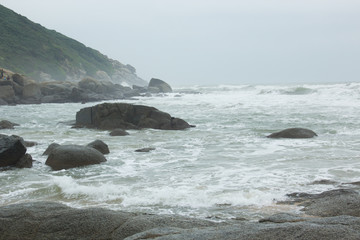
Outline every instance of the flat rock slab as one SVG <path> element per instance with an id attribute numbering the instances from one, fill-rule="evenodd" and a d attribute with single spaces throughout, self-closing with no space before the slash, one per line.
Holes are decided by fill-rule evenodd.
<path id="1" fill-rule="evenodd" d="M 4 206 L 0 207 L 0 239 L 20 239 L 24 240 L 41 239 L 116 239 L 136 240 L 141 239 L 166 239 L 183 240 L 187 239 L 214 240 L 222 239 L 233 240 L 244 239 L 248 240 L 258 239 L 263 240 L 296 239 L 317 240 L 360 239 L 360 218 L 348 216 L 342 216 L 323 218 L 312 218 L 302 221 L 294 221 L 295 217 L 281 216 L 280 219 L 289 219 L 291 222 L 279 221 L 283 223 L 265 222 L 261 223 L 249 222 L 233 223 L 235 222 L 217 223 L 199 219 L 182 217 L 175 215 L 157 215 L 116 211 L 98 208 L 76 209 L 58 203 L 48 202 L 33 202 Z"/>

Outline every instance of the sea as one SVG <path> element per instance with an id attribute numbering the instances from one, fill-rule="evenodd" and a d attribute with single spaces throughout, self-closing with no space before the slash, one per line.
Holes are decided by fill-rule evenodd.
<path id="1" fill-rule="evenodd" d="M 264 85 L 239 85 L 197 86 L 176 88 L 173 93 L 140 97 L 135 99 L 110 101 L 152 106 L 197 126 L 186 130 L 157 130 L 153 129 L 129 130 L 130 136 L 111 137 L 108 131 L 72 128 L 69 122 L 75 120 L 76 112 L 82 108 L 99 104 L 95 102 L 83 104 L 79 103 L 0 106 L 0 118 L 21 124 L 13 129 L 0 130 L 1 134 L 18 135 L 29 141 L 37 142 L 36 146 L 26 149 L 35 161 L 32 168 L 0 171 L 0 205 L 37 201 L 55 201 L 75 208 L 98 207 L 117 210 L 155 214 L 175 214 L 218 221 L 233 219 L 245 219 L 253 221 L 278 212 L 298 213 L 301 208 L 295 205 L 277 204 L 288 199 L 287 194 L 295 192 L 317 193 L 346 186 L 346 183 L 360 181 L 360 83 L 344 83 L 338 84 Z M 41 155 L 51 143 L 85 145 L 97 139 L 103 140 L 109 147 L 111 153 L 106 155 L 107 163 L 53 172 L 45 163 L 47 156 Z M 266 138 L 269 134 L 291 127 L 309 128 L 319 135 L 310 139 L 274 139 Z M 152 152 L 142 153 L 134 150 L 148 147 L 156 148 Z M 321 180 L 327 180 L 327 184 L 315 184 Z"/>

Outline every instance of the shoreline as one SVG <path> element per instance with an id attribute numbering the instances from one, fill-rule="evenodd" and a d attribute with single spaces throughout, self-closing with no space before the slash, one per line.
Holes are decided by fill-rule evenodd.
<path id="1" fill-rule="evenodd" d="M 141 213 L 137 212 L 117 211 L 101 208 L 73 208 L 60 203 L 44 201 L 13 204 L 0 207 L 0 239 L 129 239 L 270 239 L 360 239 L 360 198 L 358 185 L 351 188 L 341 188 L 324 192 L 319 194 L 297 193 L 288 194 L 290 201 L 282 202 L 277 204 L 297 204 L 303 207 L 299 214 L 292 214 L 285 212 L 272 215 L 255 222 L 242 219 L 236 219 L 219 222 L 196 218 L 186 217 L 178 215 Z"/>

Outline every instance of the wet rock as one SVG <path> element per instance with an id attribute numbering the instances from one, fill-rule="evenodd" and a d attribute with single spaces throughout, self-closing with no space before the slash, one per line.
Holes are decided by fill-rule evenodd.
<path id="1" fill-rule="evenodd" d="M 93 148 L 97 150 L 103 154 L 109 154 L 110 152 L 107 144 L 100 140 L 96 140 L 92 142 L 87 145 L 89 147 Z"/>
<path id="2" fill-rule="evenodd" d="M 118 128 L 127 129 L 133 129 L 150 128 L 166 130 L 182 130 L 191 127 L 188 123 L 181 119 L 171 117 L 168 113 L 162 112 L 155 108 L 141 105 L 135 105 L 124 103 L 104 103 L 95 106 L 81 109 L 76 115 L 76 125 L 84 127 L 96 128 L 105 130 L 109 130 Z"/>
<path id="3" fill-rule="evenodd" d="M 10 122 L 11 121 L 3 120 L 1 121 L 0 122 L 0 129 L 14 129 L 14 126 L 19 126 L 19 124 Z"/>
<path id="4" fill-rule="evenodd" d="M 0 167 L 13 166 L 15 166 L 20 159 L 25 155 L 27 149 L 26 148 L 23 142 L 20 138 L 16 136 L 12 136 L 0 135 Z"/>
<path id="5" fill-rule="evenodd" d="M 135 152 L 149 152 L 155 150 L 155 148 L 150 147 L 148 148 L 143 148 L 135 150 Z"/>
<path id="6" fill-rule="evenodd" d="M 42 155 L 48 155 L 56 148 L 60 146 L 60 144 L 54 143 L 53 143 L 49 145 L 47 149 L 46 149 Z"/>
<path id="7" fill-rule="evenodd" d="M 109 134 L 111 136 L 124 136 L 129 135 L 129 133 L 122 129 L 114 129 L 116 130 L 112 130 Z"/>
<path id="8" fill-rule="evenodd" d="M 172 89 L 169 84 L 160 79 L 152 78 L 149 83 L 148 87 L 148 91 L 152 93 L 168 93 L 172 92 Z"/>
<path id="9" fill-rule="evenodd" d="M 31 203 L 24 203 L 0 207 L 0 239 L 20 239 L 24 240 L 39 239 L 122 239 L 144 231 L 158 227 L 177 227 L 181 229 L 200 227 L 217 226 L 222 224 L 217 224 L 212 222 L 190 218 L 169 216 L 165 215 L 161 216 L 136 213 L 131 213 L 120 211 L 113 211 L 99 208 L 79 209 L 71 208 L 59 203 L 45 202 L 35 202 Z"/>
<path id="10" fill-rule="evenodd" d="M 15 167 L 20 168 L 31 168 L 33 165 L 33 160 L 31 155 L 29 154 L 25 154 L 24 156 L 19 159 L 19 160 L 15 165 Z"/>
<path id="11" fill-rule="evenodd" d="M 317 136 L 317 134 L 311 130 L 303 128 L 288 128 L 290 129 L 286 129 L 279 132 L 273 133 L 270 135 L 266 137 L 270 138 L 311 138 L 315 136 Z"/>
<path id="12" fill-rule="evenodd" d="M 45 164 L 49 166 L 54 170 L 68 169 L 71 168 L 84 166 L 96 164 L 99 164 L 106 161 L 106 160 L 102 153 L 92 148 L 83 146 L 75 145 L 61 145 L 52 150 L 45 163 Z"/>
<path id="13" fill-rule="evenodd" d="M 322 180 L 317 180 L 310 183 L 309 185 L 333 185 L 338 184 L 338 182 L 326 179 L 320 179 Z"/>
<path id="14" fill-rule="evenodd" d="M 360 217 L 360 197 L 359 192 L 355 189 L 336 189 L 323 192 L 318 194 L 302 193 L 294 193 L 286 195 L 291 199 L 285 202 L 279 202 L 281 205 L 282 203 L 289 204 L 297 204 L 305 207 L 301 210 L 307 214 L 316 216 L 327 217 L 345 215 Z"/>

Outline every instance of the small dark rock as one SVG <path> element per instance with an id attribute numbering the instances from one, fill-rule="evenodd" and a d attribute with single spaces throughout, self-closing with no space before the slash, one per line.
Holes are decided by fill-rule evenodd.
<path id="1" fill-rule="evenodd" d="M 96 140 L 92 142 L 87 145 L 89 147 L 93 148 L 97 150 L 103 154 L 108 154 L 110 153 L 107 143 L 106 145 L 103 141 L 99 140 Z"/>
<path id="2" fill-rule="evenodd" d="M 311 130 L 302 128 L 290 128 L 279 132 L 273 133 L 270 135 L 266 137 L 271 138 L 313 138 L 311 137 L 317 136 L 317 134 Z"/>
<path id="3" fill-rule="evenodd" d="M 155 150 L 155 148 L 154 148 L 148 147 L 150 148 L 143 148 L 135 150 L 135 152 L 149 152 Z"/>
<path id="4" fill-rule="evenodd" d="M 124 136 L 129 135 L 129 133 L 122 129 L 116 129 L 112 131 L 111 131 L 109 135 L 112 136 Z"/>

